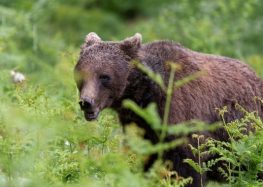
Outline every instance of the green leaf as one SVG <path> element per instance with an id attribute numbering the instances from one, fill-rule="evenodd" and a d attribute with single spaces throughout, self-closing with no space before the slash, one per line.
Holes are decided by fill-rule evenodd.
<path id="1" fill-rule="evenodd" d="M 197 165 L 199 164 L 197 163 L 191 159 L 184 159 L 184 162 L 188 164 L 196 171 L 201 174 L 203 173 L 203 168 L 202 170 L 201 166 Z"/>
<path id="2" fill-rule="evenodd" d="M 163 91 L 166 91 L 166 88 L 163 80 L 160 74 L 158 73 L 156 73 L 146 66 L 141 63 L 137 62 L 138 61 L 133 61 L 133 64 L 139 69 L 146 74 L 149 78 L 155 82 L 161 87 Z"/>
<path id="3" fill-rule="evenodd" d="M 123 102 L 123 106 L 126 108 L 131 110 L 139 116 L 143 118 L 154 130 L 161 130 L 161 120 L 157 111 L 157 106 L 155 103 L 151 103 L 145 108 L 144 109 L 138 106 L 134 101 L 130 100 L 124 100 Z"/>
<path id="4" fill-rule="evenodd" d="M 206 123 L 201 121 L 195 120 L 190 120 L 192 121 L 185 122 L 178 124 L 172 124 L 167 127 L 167 130 L 168 134 L 173 135 L 187 135 L 195 132 L 208 131 L 214 131 L 220 127 L 222 126 L 220 122 L 219 123 L 209 124 Z"/>

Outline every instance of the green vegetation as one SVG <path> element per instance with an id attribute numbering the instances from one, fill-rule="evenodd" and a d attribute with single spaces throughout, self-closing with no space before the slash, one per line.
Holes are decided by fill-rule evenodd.
<path id="1" fill-rule="evenodd" d="M 194 50 L 233 57 L 241 59 L 248 63 L 263 77 L 263 58 L 262 54 L 263 44 L 263 4 L 261 0 L 220 0 L 216 1 L 204 0 L 162 0 L 141 0 L 137 1 L 131 0 L 52 0 L 0 0 L 0 182 L 0 186 L 32 187 L 37 186 L 121 186 L 181 186 L 190 182 L 190 178 L 183 179 L 177 176 L 176 171 L 169 171 L 169 163 L 165 165 L 158 161 L 148 173 L 143 173 L 143 164 L 149 154 L 154 152 L 161 154 L 164 149 L 176 146 L 185 141 L 184 137 L 172 143 L 161 143 L 154 146 L 140 136 L 142 132 L 133 125 L 129 126 L 124 136 L 115 112 L 109 109 L 102 112 L 97 122 L 86 122 L 78 106 L 78 94 L 73 77 L 73 68 L 78 56 L 79 48 L 87 33 L 92 31 L 97 32 L 104 40 L 119 40 L 132 35 L 136 32 L 140 32 L 145 42 L 161 39 L 174 40 Z M 227 170 L 220 169 L 227 180 L 226 186 L 262 186 L 262 182 L 256 180 L 256 171 L 262 171 L 263 151 L 263 129 L 262 120 L 253 113 L 244 112 L 246 116 L 242 119 L 228 124 L 224 124 L 233 139 L 230 143 L 224 143 L 213 140 L 199 146 L 194 152 L 202 156 L 204 150 L 208 148 L 211 153 L 219 153 L 221 157 L 208 163 L 196 163 L 190 160 L 185 161 L 202 173 L 221 160 L 228 160 Z M 125 106 L 133 110 L 150 122 L 161 137 L 167 134 L 176 132 L 183 135 L 202 130 L 208 127 L 201 122 L 197 122 L 175 126 L 171 129 L 166 127 L 156 113 L 154 103 L 145 109 L 141 109 L 131 101 L 126 101 Z M 20 84 L 15 84 L 11 81 L 10 74 L 11 69 L 21 72 L 26 75 L 26 81 Z M 248 123 L 254 125 L 257 130 L 255 134 L 242 134 L 244 125 Z M 162 83 L 159 77 L 148 72 L 158 83 Z M 234 137 L 240 137 L 238 141 L 234 141 Z M 196 134 L 195 138 L 203 138 Z"/>

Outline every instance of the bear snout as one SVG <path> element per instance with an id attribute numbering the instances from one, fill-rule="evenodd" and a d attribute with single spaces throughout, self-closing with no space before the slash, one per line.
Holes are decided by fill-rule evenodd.
<path id="1" fill-rule="evenodd" d="M 92 100 L 86 99 L 81 99 L 79 103 L 81 110 L 87 111 L 91 111 L 93 107 L 92 106 L 94 102 L 90 101 Z"/>
<path id="2" fill-rule="evenodd" d="M 87 121 L 89 121 L 93 120 L 97 118 L 99 112 L 97 108 L 96 108 L 93 100 L 88 98 L 81 98 L 81 100 L 79 102 L 80 107 L 84 112 L 85 117 Z"/>

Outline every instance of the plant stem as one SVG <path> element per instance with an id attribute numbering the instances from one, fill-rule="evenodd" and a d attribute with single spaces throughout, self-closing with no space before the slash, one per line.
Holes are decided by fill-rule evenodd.
<path id="1" fill-rule="evenodd" d="M 165 137 L 166 133 L 165 133 L 167 128 L 169 116 L 171 103 L 172 96 L 174 85 L 174 81 L 176 66 L 173 66 L 171 63 L 171 69 L 169 79 L 168 86 L 166 94 L 166 100 L 165 105 L 164 116 L 163 120 L 161 133 L 160 138 L 160 142 L 164 142 L 163 141 Z"/>
<path id="2" fill-rule="evenodd" d="M 223 120 L 223 125 L 228 135 L 230 140 L 231 150 L 230 151 L 234 150 L 233 149 L 233 144 L 234 140 L 231 135 L 229 131 L 228 132 L 227 124 L 224 118 L 224 114 L 221 114 L 222 122 Z M 231 187 L 231 177 L 232 173 L 231 168 L 231 164 L 229 161 L 228 165 L 229 179 L 229 184 Z"/>
<path id="3" fill-rule="evenodd" d="M 197 138 L 198 144 L 198 163 L 200 167 L 201 168 L 202 168 L 201 165 L 201 158 L 200 154 L 201 156 L 200 149 L 200 143 L 199 139 L 200 137 Z M 202 174 L 202 170 L 200 173 L 200 183 L 201 187 L 203 187 Z"/>

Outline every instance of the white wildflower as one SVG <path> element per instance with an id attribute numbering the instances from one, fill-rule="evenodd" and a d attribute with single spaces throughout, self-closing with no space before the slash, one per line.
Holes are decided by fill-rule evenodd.
<path id="1" fill-rule="evenodd" d="M 67 140 L 65 140 L 64 144 L 67 146 L 71 145 L 69 144 L 71 143 Z"/>
<path id="2" fill-rule="evenodd" d="M 26 78 L 25 79 L 25 75 L 19 72 L 17 72 L 13 70 L 10 72 L 13 82 L 16 83 L 20 83 L 24 82 Z"/>

